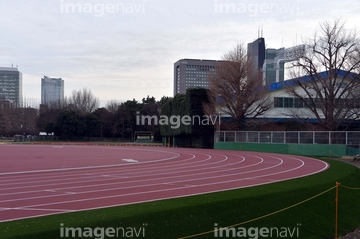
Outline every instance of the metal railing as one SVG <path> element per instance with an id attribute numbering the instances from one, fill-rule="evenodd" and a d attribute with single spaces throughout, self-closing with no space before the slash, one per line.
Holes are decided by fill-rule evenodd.
<path id="1" fill-rule="evenodd" d="M 268 143 L 301 144 L 333 144 L 356 145 L 360 145 L 360 131 L 216 131 L 215 134 L 215 142 L 235 142 L 258 143 Z"/>

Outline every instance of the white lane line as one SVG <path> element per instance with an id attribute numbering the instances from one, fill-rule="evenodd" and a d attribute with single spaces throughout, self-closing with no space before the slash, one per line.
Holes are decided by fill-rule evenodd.
<path id="1" fill-rule="evenodd" d="M 78 210 L 64 209 L 49 209 L 43 208 L 45 209 L 39 208 L 23 207 L 15 207 L 13 208 L 9 208 L 9 210 L 19 210 L 36 211 L 47 211 L 64 212 L 75 212 Z"/>
<path id="2" fill-rule="evenodd" d="M 123 161 L 131 163 L 137 163 L 140 161 L 133 159 L 122 159 Z"/>
<path id="3" fill-rule="evenodd" d="M 0 213 L 2 211 L 11 210 L 11 208 L 0 208 Z"/>

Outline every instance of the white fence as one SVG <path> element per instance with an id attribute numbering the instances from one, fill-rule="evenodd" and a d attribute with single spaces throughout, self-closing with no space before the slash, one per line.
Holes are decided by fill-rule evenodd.
<path id="1" fill-rule="evenodd" d="M 333 144 L 356 145 L 360 145 L 360 131 L 216 131 L 215 134 L 215 142 L 236 142 L 259 143 L 269 143 L 304 144 Z"/>

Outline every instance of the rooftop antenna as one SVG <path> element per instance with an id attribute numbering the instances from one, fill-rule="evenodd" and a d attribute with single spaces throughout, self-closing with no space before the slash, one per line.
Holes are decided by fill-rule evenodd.
<path id="1" fill-rule="evenodd" d="M 258 24 L 258 39 L 260 36 L 260 24 Z"/>
<path id="2" fill-rule="evenodd" d="M 261 36 L 263 39 L 263 24 L 261 24 Z"/>

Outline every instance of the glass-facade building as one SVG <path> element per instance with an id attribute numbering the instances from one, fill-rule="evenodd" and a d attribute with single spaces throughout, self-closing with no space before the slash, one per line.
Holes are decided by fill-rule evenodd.
<path id="1" fill-rule="evenodd" d="M 174 96 L 177 94 L 185 94 L 187 89 L 199 87 L 208 89 L 209 85 L 209 75 L 214 73 L 216 65 L 220 61 L 214 60 L 187 59 L 182 59 L 174 63 Z"/>
<path id="2" fill-rule="evenodd" d="M 284 61 L 279 56 L 284 52 L 284 48 L 277 49 L 269 48 L 267 50 L 266 48 L 265 61 L 265 69 L 263 69 L 265 74 L 264 73 L 265 80 L 267 85 L 269 85 L 276 82 L 280 82 L 284 81 Z M 278 72 L 278 77 L 276 71 L 279 67 Z"/>
<path id="3" fill-rule="evenodd" d="M 0 101 L 5 101 L 13 103 L 15 106 L 20 107 L 22 104 L 22 73 L 20 72 L 19 71 L 17 67 L 0 67 Z"/>
<path id="4" fill-rule="evenodd" d="M 47 76 L 44 76 L 41 80 L 41 104 L 50 106 L 52 102 L 53 103 L 59 103 L 63 102 L 64 98 L 64 82 L 65 81 L 60 78 L 51 78 Z"/>

